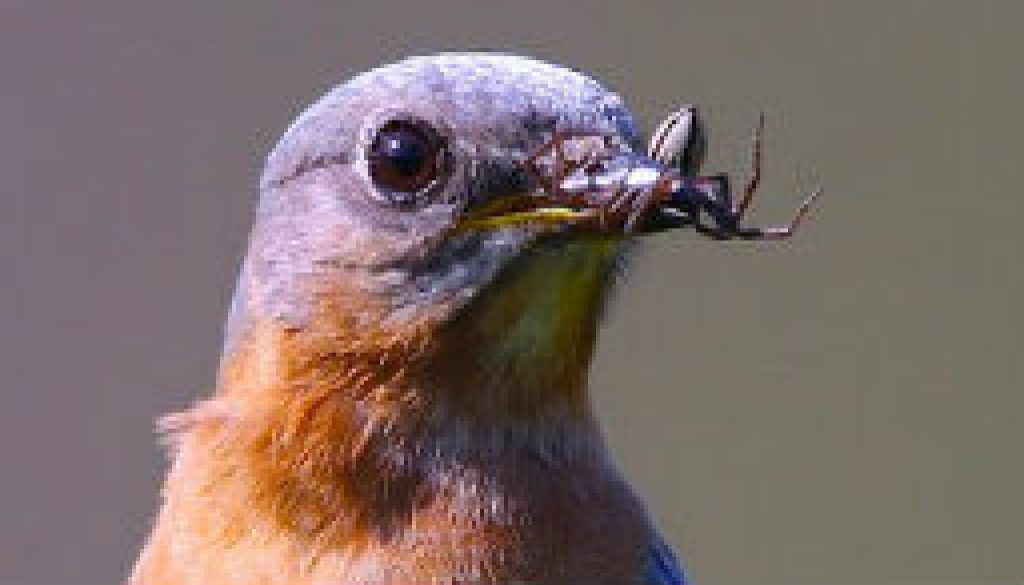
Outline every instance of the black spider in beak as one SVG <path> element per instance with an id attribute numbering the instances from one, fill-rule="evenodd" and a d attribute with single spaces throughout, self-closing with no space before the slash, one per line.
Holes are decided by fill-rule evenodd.
<path id="1" fill-rule="evenodd" d="M 611 136 L 567 132 L 557 133 L 525 161 L 525 166 L 544 188 L 538 193 L 503 199 L 471 215 L 463 224 L 469 227 L 494 227 L 524 223 L 552 224 L 601 233 L 650 233 L 690 226 L 703 235 L 716 239 L 784 239 L 793 235 L 822 191 L 818 189 L 805 198 L 788 224 L 770 227 L 744 226 L 742 220 L 757 189 L 761 172 L 764 117 L 760 116 L 753 138 L 751 171 L 739 200 L 734 200 L 727 174 L 697 176 L 706 151 L 706 135 L 696 109 L 689 106 L 680 109 L 662 123 L 653 134 L 646 155 L 633 152 Z"/>

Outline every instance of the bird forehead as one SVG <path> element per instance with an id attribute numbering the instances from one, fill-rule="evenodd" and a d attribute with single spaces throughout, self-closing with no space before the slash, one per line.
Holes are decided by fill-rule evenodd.
<path id="1" fill-rule="evenodd" d="M 392 113 L 407 113 L 441 125 L 466 147 L 528 145 L 557 130 L 571 130 L 618 134 L 630 145 L 639 145 L 639 135 L 632 115 L 619 96 L 588 76 L 564 67 L 525 57 L 495 54 L 459 53 L 411 58 L 362 73 L 334 88 L 298 117 L 269 156 L 263 183 L 291 175 L 305 162 L 318 157 L 343 156 L 356 151 L 372 129 L 373 121 L 383 119 Z"/>
<path id="2" fill-rule="evenodd" d="M 349 90 L 362 91 L 378 100 L 396 99 L 409 105 L 426 103 L 441 110 L 449 123 L 468 129 L 476 127 L 489 128 L 505 123 L 518 124 L 522 118 L 536 118 L 537 126 L 553 123 L 596 126 L 619 123 L 630 124 L 632 120 L 617 120 L 631 117 L 619 97 L 590 77 L 567 68 L 528 58 L 508 55 L 476 54 L 446 54 L 426 57 L 416 57 L 378 68 L 356 77 L 346 85 Z M 616 126 L 606 130 L 620 130 Z"/>

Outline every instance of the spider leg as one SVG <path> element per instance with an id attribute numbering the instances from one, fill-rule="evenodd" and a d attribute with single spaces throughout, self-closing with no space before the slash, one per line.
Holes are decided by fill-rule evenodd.
<path id="1" fill-rule="evenodd" d="M 822 188 L 818 187 L 809 195 L 803 201 L 788 224 L 784 226 L 764 227 L 737 227 L 732 234 L 738 238 L 748 240 L 781 239 L 787 239 L 794 234 L 808 214 L 813 203 L 823 192 Z"/>
<path id="2" fill-rule="evenodd" d="M 523 163 L 528 172 L 539 180 L 553 201 L 568 201 L 572 198 L 566 194 L 561 187 L 562 182 L 568 174 L 584 165 L 600 159 L 599 153 L 587 153 L 582 161 L 571 163 L 565 151 L 565 146 L 566 141 L 577 138 L 587 138 L 594 137 L 601 138 L 607 147 L 612 137 L 608 135 L 591 132 L 567 130 L 554 132 L 549 140 L 538 147 L 525 159 Z M 541 158 L 549 155 L 553 156 L 553 163 L 550 176 L 541 169 L 539 162 Z"/>
<path id="3" fill-rule="evenodd" d="M 693 223 L 694 230 L 705 237 L 717 240 L 726 240 L 731 239 L 732 235 L 718 227 L 705 225 L 698 220 Z"/>
<path id="4" fill-rule="evenodd" d="M 760 182 L 762 166 L 762 140 L 764 129 L 765 118 L 763 112 L 760 112 L 752 138 L 750 160 L 750 169 L 747 182 L 744 188 L 743 196 L 738 203 L 733 205 L 734 214 L 738 220 L 742 218 L 751 202 Z"/>
<path id="5" fill-rule="evenodd" d="M 807 196 L 799 206 L 790 222 L 784 226 L 750 227 L 741 225 L 742 212 L 732 204 L 727 182 L 723 177 L 717 181 L 719 189 L 693 189 L 686 193 L 692 204 L 709 215 L 715 225 L 706 229 L 701 228 L 699 219 L 695 223 L 695 228 L 699 233 L 718 239 L 730 239 L 735 238 L 747 240 L 786 239 L 792 236 L 808 214 L 813 204 L 823 191 L 820 187 Z"/>
<path id="6" fill-rule="evenodd" d="M 568 171 L 565 167 L 564 160 L 564 151 L 561 145 L 568 137 L 562 133 L 555 133 L 551 138 L 532 152 L 525 160 L 523 164 L 532 175 L 539 180 L 550 197 L 557 200 L 563 194 L 560 185 Z M 550 178 L 543 172 L 538 163 L 541 158 L 551 153 L 554 157 L 554 162 Z"/>
<path id="7" fill-rule="evenodd" d="M 643 229 L 649 233 L 653 233 L 695 225 L 694 212 L 674 207 L 661 206 L 656 209 L 654 213 L 645 218 L 641 218 L 637 221 L 642 221 Z"/>
<path id="8" fill-rule="evenodd" d="M 700 211 L 706 213 L 713 221 L 717 229 L 725 233 L 732 233 L 736 231 L 740 217 L 733 204 L 728 176 L 724 174 L 710 176 L 691 179 L 688 185 L 676 191 L 671 199 L 672 205 L 677 207 L 688 208 L 695 219 L 695 225 L 700 223 Z"/>
<path id="9" fill-rule="evenodd" d="M 659 198 L 659 193 L 655 190 L 642 190 L 631 198 L 631 204 L 623 226 L 624 232 L 628 234 L 632 232 L 640 219 L 650 210 L 655 201 Z"/>

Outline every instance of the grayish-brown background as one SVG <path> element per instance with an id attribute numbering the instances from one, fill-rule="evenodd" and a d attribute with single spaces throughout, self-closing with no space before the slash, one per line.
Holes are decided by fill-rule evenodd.
<path id="1" fill-rule="evenodd" d="M 214 377 L 222 318 L 245 242 L 262 157 L 290 119 L 321 92 L 355 72 L 406 54 L 486 47 L 530 54 L 588 71 L 627 96 L 647 128 L 680 100 L 702 104 L 713 134 L 710 167 L 739 171 L 756 111 L 768 112 L 767 179 L 755 215 L 762 221 L 781 219 L 819 176 L 829 192 L 807 229 L 790 245 L 720 245 L 683 233 L 655 237 L 639 257 L 605 328 L 593 377 L 600 410 L 616 453 L 699 583 L 1018 583 L 1024 580 L 1024 191 L 1024 74 L 1024 2 L 680 2 L 638 7 L 622 2 L 603 6 L 374 3 L 356 8 L 333 2 L 33 3 L 7 0 L 0 21 L 0 456 L 0 583 L 115 583 L 124 574 L 153 517 L 164 462 L 151 431 L 153 419 L 206 393 Z"/>

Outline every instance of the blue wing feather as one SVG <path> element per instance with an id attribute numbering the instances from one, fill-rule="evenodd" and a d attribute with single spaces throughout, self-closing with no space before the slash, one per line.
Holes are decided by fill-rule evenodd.
<path id="1" fill-rule="evenodd" d="M 649 559 L 644 581 L 645 585 L 687 585 L 684 573 L 674 553 L 661 538 L 656 538 L 649 548 Z"/>

